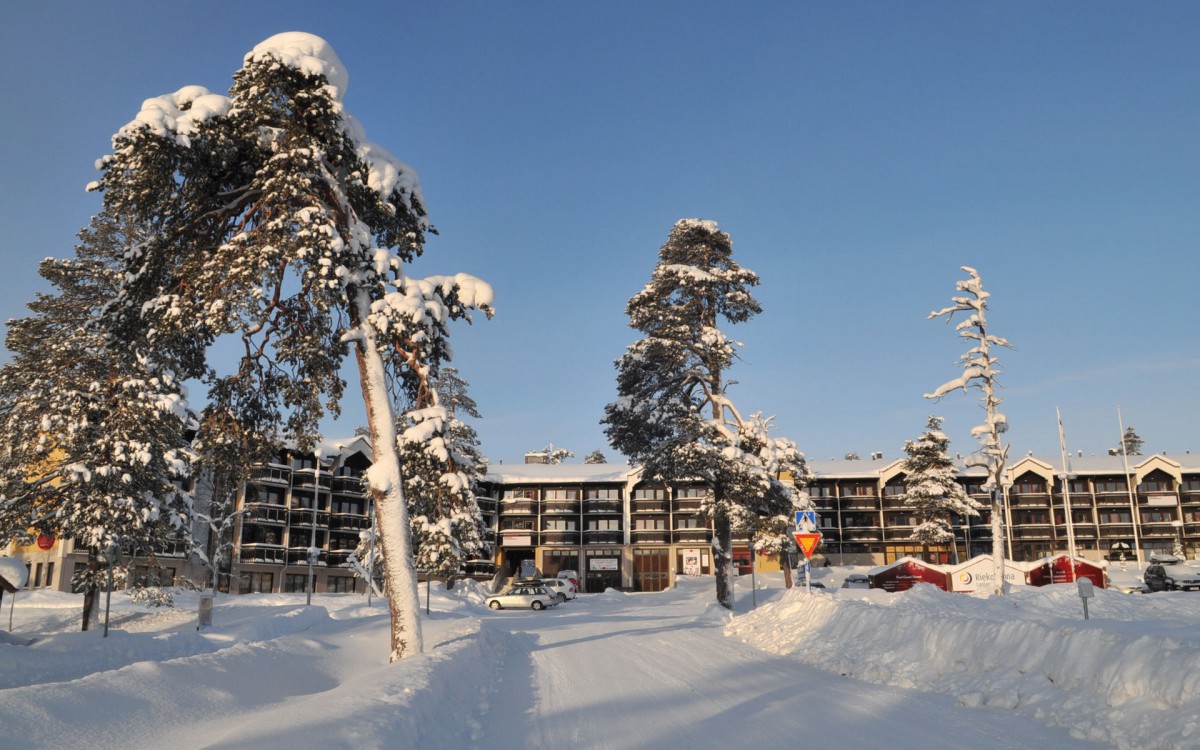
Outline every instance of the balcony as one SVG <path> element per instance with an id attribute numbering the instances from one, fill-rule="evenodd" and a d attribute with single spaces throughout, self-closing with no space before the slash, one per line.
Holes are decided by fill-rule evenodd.
<path id="1" fill-rule="evenodd" d="M 590 514 L 620 514 L 623 510 L 623 504 L 622 500 L 602 499 L 584 500 L 584 512 Z"/>
<path id="2" fill-rule="evenodd" d="M 481 512 L 494 514 L 496 512 L 497 502 L 495 498 L 483 496 L 476 496 L 474 499 Z"/>
<path id="3" fill-rule="evenodd" d="M 703 500 L 700 498 L 683 498 L 674 500 L 673 507 L 675 512 L 688 513 L 700 513 Z"/>
<path id="4" fill-rule="evenodd" d="M 549 500 L 544 502 L 543 509 L 543 514 L 578 515 L 580 508 L 579 501 L 563 500 Z"/>
<path id="5" fill-rule="evenodd" d="M 366 490 L 362 478 L 358 477 L 349 477 L 339 476 L 332 479 L 332 491 L 341 494 L 357 495 L 358 496 L 364 495 Z"/>
<path id="6" fill-rule="evenodd" d="M 349 556 L 353 553 L 354 549 L 341 549 L 337 550 L 331 550 L 326 553 L 328 566 L 333 567 L 341 567 L 347 564 Z"/>
<path id="7" fill-rule="evenodd" d="M 288 547 L 286 554 L 286 563 L 289 565 L 297 565 L 308 566 L 308 547 Z M 327 559 L 325 550 L 320 550 L 315 564 L 323 566 L 326 565 Z"/>
<path id="8" fill-rule="evenodd" d="M 624 540 L 623 531 L 619 530 L 584 530 L 584 540 L 586 544 L 622 544 Z"/>
<path id="9" fill-rule="evenodd" d="M 863 510 L 874 511 L 880 508 L 879 500 L 877 498 L 865 496 L 854 496 L 842 498 L 840 506 L 842 510 Z"/>
<path id="10" fill-rule="evenodd" d="M 664 513 L 668 512 L 669 508 L 667 501 L 663 500 L 633 500 L 631 503 L 631 510 L 635 513 Z"/>
<path id="11" fill-rule="evenodd" d="M 634 543 L 669 543 L 669 535 L 666 529 L 634 529 L 632 533 Z"/>
<path id="12" fill-rule="evenodd" d="M 532 515 L 537 513 L 537 502 L 532 499 L 524 498 L 522 499 L 510 499 L 501 501 L 500 511 L 501 515 Z"/>
<path id="13" fill-rule="evenodd" d="M 370 520 L 366 515 L 351 513 L 334 513 L 330 515 L 329 524 L 330 530 L 348 530 L 357 531 L 369 528 L 371 524 Z"/>
<path id="14" fill-rule="evenodd" d="M 539 536 L 538 532 L 532 530 L 502 529 L 500 533 L 500 544 L 504 547 L 515 547 L 538 546 L 539 542 Z"/>
<path id="15" fill-rule="evenodd" d="M 707 543 L 711 541 L 712 531 L 706 528 L 687 528 L 685 529 L 676 529 L 674 532 L 674 542 L 679 543 Z"/>
<path id="16" fill-rule="evenodd" d="M 247 503 L 245 517 L 248 522 L 259 524 L 286 524 L 288 509 L 281 505 L 262 503 Z"/>
<path id="17" fill-rule="evenodd" d="M 328 526 L 330 515 L 328 511 L 305 508 L 292 508 L 291 511 L 289 525 L 294 526 L 310 526 L 314 525 L 321 526 Z"/>
<path id="18" fill-rule="evenodd" d="M 580 544 L 580 535 L 579 531 L 573 530 L 543 530 L 541 533 L 542 544 L 547 546 L 554 545 L 567 545 L 576 546 Z"/>
<path id="19" fill-rule="evenodd" d="M 274 485 L 285 485 L 289 484 L 291 477 L 291 471 L 288 469 L 264 467 L 260 467 L 253 470 L 250 475 L 249 481 L 253 483 L 269 484 Z"/>
<path id="20" fill-rule="evenodd" d="M 285 558 L 283 547 L 277 544 L 255 543 L 239 545 L 239 561 L 246 563 L 261 563 L 282 564 Z"/>

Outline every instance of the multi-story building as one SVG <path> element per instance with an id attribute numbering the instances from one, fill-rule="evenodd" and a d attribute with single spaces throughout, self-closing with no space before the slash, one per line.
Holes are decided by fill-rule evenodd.
<path id="1" fill-rule="evenodd" d="M 705 488 L 691 485 L 665 486 L 642 481 L 640 471 L 626 465 L 528 463 L 490 466 L 477 502 L 496 540 L 494 560 L 507 574 L 516 574 L 527 560 L 549 576 L 567 568 L 579 571 L 585 591 L 662 589 L 682 574 L 711 574 L 712 529 L 700 510 Z M 1047 460 L 1028 456 L 1009 461 L 1003 490 L 1006 546 L 1010 559 L 1029 560 L 1074 548 L 1082 558 L 1132 561 L 1181 546 L 1191 559 L 1200 553 L 1200 457 L 1190 454 L 1130 456 L 1127 463 L 1119 456 L 1072 456 L 1064 478 L 1060 459 Z M 345 563 L 374 518 L 361 478 L 373 455 L 365 437 L 323 444 L 311 455 L 288 450 L 257 470 L 238 498 L 241 510 L 222 586 L 238 592 L 302 592 L 308 589 L 309 550 L 317 551 L 311 568 L 316 592 L 363 591 L 364 587 Z M 869 460 L 810 460 L 813 477 L 807 489 L 818 512 L 823 540 L 815 555 L 817 563 L 879 565 L 910 555 L 950 563 L 992 551 L 990 508 L 983 469 L 960 466 L 959 481 L 983 509 L 978 517 L 954 519 L 955 544 L 925 549 L 910 540 L 917 519 L 905 504 L 903 460 L 874 456 Z M 70 574 L 87 559 L 66 540 L 44 539 L 42 545 L 12 551 L 30 566 L 30 585 L 70 590 Z M 157 568 L 135 562 L 135 576 L 165 583 L 184 577 L 201 582 L 203 574 L 178 548 L 156 554 Z M 745 540 L 734 540 L 737 566 L 748 573 L 749 553 Z"/>

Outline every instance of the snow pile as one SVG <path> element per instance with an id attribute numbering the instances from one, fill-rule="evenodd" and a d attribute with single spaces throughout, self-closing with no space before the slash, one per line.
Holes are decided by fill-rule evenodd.
<path id="1" fill-rule="evenodd" d="M 839 590 L 834 594 L 793 589 L 778 601 L 732 621 L 726 633 L 760 649 L 796 658 L 819 668 L 870 682 L 954 695 L 960 705 L 1009 709 L 1068 729 L 1074 737 L 1106 742 L 1120 748 L 1194 748 L 1200 745 L 1200 599 L 1184 592 L 1170 596 L 1133 596 L 1099 588 L 1089 604 L 1091 620 L 1083 621 L 1082 606 L 1074 584 L 1019 589 L 1004 597 L 981 598 L 944 592 L 924 583 L 907 592 L 892 594 L 877 590 Z"/>

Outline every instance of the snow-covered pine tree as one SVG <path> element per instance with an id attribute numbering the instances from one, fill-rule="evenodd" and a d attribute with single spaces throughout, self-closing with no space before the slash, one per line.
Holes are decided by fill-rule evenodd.
<path id="1" fill-rule="evenodd" d="M 431 380 L 431 388 L 425 391 L 426 405 L 405 412 L 399 431 L 406 499 L 408 503 L 417 567 L 435 575 L 449 576 L 457 572 L 462 561 L 486 557 L 490 552 L 488 530 L 476 501 L 476 491 L 483 469 L 474 430 L 455 415 L 460 412 L 478 417 L 477 407 L 467 393 L 467 382 L 452 368 L 447 368 Z M 450 395 L 445 403 L 442 398 L 442 388 Z"/>
<path id="2" fill-rule="evenodd" d="M 905 442 L 903 449 L 907 457 L 903 463 L 905 494 L 904 504 L 916 510 L 917 524 L 910 538 L 924 546 L 953 545 L 955 537 L 952 522 L 954 516 L 964 517 L 977 516 L 980 507 L 965 491 L 956 479 L 957 472 L 948 454 L 949 439 L 941 430 L 943 419 L 938 416 L 929 416 L 924 433 L 919 438 Z"/>
<path id="3" fill-rule="evenodd" d="M 74 582 L 85 593 L 82 629 L 86 630 L 103 575 L 98 554 L 113 544 L 127 554 L 152 555 L 169 542 L 178 542 L 190 529 L 191 495 L 180 488 L 189 475 L 189 453 L 185 430 L 191 421 L 182 384 L 139 339 L 115 346 L 97 315 L 112 298 L 121 276 L 116 262 L 130 238 L 120 225 L 100 216 L 80 236 L 75 259 L 44 259 L 38 271 L 57 291 L 39 295 L 28 305 L 33 315 L 10 321 L 5 344 L 14 358 L 0 370 L 0 430 L 6 447 L 0 454 L 0 547 L 11 541 L 26 543 L 42 533 L 75 540 L 76 547 L 89 552 L 89 566 Z"/>
<path id="4" fill-rule="evenodd" d="M 593 465 L 600 464 L 607 464 L 607 459 L 602 450 L 596 449 L 586 455 L 582 462 L 585 464 Z"/>
<path id="5" fill-rule="evenodd" d="M 963 375 L 939 386 L 933 393 L 925 394 L 926 398 L 937 400 L 956 390 L 968 391 L 972 386 L 982 393 L 981 402 L 986 414 L 984 424 L 972 428 L 972 435 L 980 442 L 981 448 L 974 464 L 985 466 L 988 472 L 988 484 L 991 494 L 991 528 L 993 540 L 993 560 L 996 567 L 994 592 L 999 595 L 1004 594 L 1004 567 L 1005 553 L 1002 500 L 1004 471 L 1009 448 L 1000 437 L 1007 429 L 1006 416 L 997 410 L 1000 404 L 998 376 L 1001 372 L 998 360 L 991 354 L 994 347 L 1012 348 L 1008 340 L 989 334 L 986 313 L 989 293 L 984 290 L 980 276 L 974 268 L 964 266 L 960 268 L 970 277 L 956 282 L 956 290 L 967 294 L 951 297 L 952 305 L 930 313 L 928 319 L 945 316 L 948 323 L 956 312 L 965 312 L 968 316 L 955 326 L 960 337 L 972 342 L 969 349 L 960 358 L 963 368 Z"/>
<path id="6" fill-rule="evenodd" d="M 723 321 L 737 325 L 762 311 L 749 290 L 758 283 L 758 276 L 732 260 L 731 238 L 712 221 L 687 218 L 676 223 L 663 247 L 649 283 L 626 305 L 631 327 L 644 334 L 616 363 L 618 399 L 607 406 L 603 423 L 612 446 L 642 468 L 645 480 L 661 482 L 702 482 L 711 490 L 704 509 L 714 524 L 713 550 L 717 602 L 732 609 L 732 542 L 734 529 L 750 530 L 759 517 L 785 513 L 793 507 L 793 488 L 779 478 L 785 471 L 797 478 L 808 476 L 803 456 L 789 440 L 769 436 L 770 419 L 757 414 L 744 418 L 728 397 L 727 372 L 733 362 L 738 344 L 717 327 Z"/>
<path id="7" fill-rule="evenodd" d="M 342 103 L 348 78 L 340 60 L 323 38 L 296 32 L 272 36 L 247 54 L 227 97 L 193 85 L 146 102 L 136 119 L 115 134 L 112 154 L 101 161 L 102 178 L 92 187 L 104 191 L 105 212 L 148 222 L 155 231 L 126 253 L 121 297 L 109 312 L 121 332 L 148 330 L 154 343 L 200 369 L 207 347 L 221 336 L 239 341 L 242 354 L 237 371 L 223 380 L 238 422 L 264 434 L 282 424 L 282 437 L 303 450 L 312 443 L 325 410 L 338 411 L 344 385 L 338 370 L 351 354 L 357 366 L 375 458 L 367 477 L 374 503 L 392 623 L 391 660 L 423 651 L 418 596 L 390 389 L 398 383 L 413 402 L 449 354 L 448 325 L 480 308 L 490 314 L 492 288 L 469 275 L 409 279 L 403 267 L 421 253 L 429 226 L 416 173 L 370 140 Z"/>

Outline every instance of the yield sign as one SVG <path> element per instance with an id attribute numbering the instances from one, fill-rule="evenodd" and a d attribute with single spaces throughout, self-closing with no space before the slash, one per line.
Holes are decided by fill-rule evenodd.
<path id="1" fill-rule="evenodd" d="M 822 534 L 818 533 L 809 533 L 797 531 L 793 535 L 798 545 L 807 558 L 811 558 L 816 547 L 822 538 Z"/>

